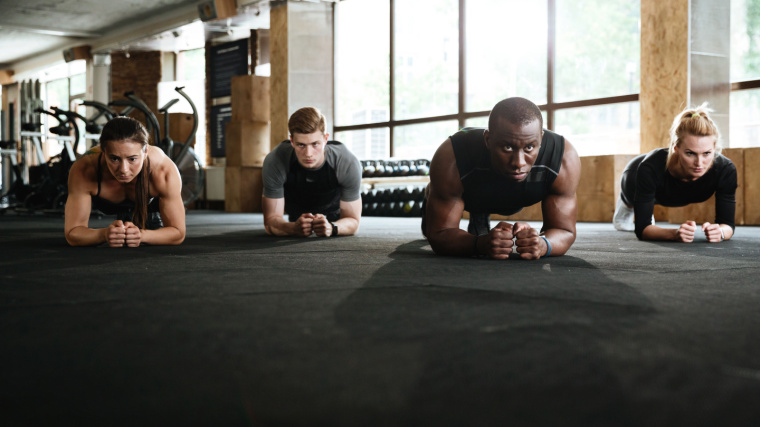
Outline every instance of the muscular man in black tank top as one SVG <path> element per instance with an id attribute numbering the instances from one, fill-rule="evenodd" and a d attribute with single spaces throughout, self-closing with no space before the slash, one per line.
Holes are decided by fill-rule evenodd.
<path id="1" fill-rule="evenodd" d="M 460 256 L 486 256 L 496 259 L 508 259 L 513 253 L 523 259 L 537 259 L 542 257 L 563 255 L 575 241 L 577 212 L 576 191 L 580 175 L 580 160 L 573 146 L 561 136 L 542 128 L 543 120 L 538 106 L 523 98 L 508 98 L 498 103 L 491 112 L 488 129 L 464 129 L 447 139 L 438 149 L 432 159 L 422 225 L 423 232 L 436 254 Z M 543 226 L 540 232 L 522 221 L 512 224 L 501 222 L 491 230 L 488 217 L 492 213 L 509 215 L 538 202 L 542 202 Z M 464 209 L 471 213 L 469 233 L 458 228 Z"/>

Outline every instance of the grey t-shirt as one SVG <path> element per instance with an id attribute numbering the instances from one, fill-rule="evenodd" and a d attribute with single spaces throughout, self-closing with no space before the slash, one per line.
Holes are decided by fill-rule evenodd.
<path id="1" fill-rule="evenodd" d="M 340 201 L 351 202 L 361 198 L 361 184 L 362 170 L 359 161 L 348 149 L 344 144 L 327 144 L 325 148 L 325 163 L 322 167 L 328 165 L 334 172 L 341 191 Z M 295 163 L 297 168 L 301 166 L 296 162 L 291 162 L 291 158 L 295 156 L 294 149 L 289 142 L 279 144 L 266 157 L 263 164 L 263 193 L 265 197 L 276 199 L 285 197 L 284 187 L 292 164 Z"/>

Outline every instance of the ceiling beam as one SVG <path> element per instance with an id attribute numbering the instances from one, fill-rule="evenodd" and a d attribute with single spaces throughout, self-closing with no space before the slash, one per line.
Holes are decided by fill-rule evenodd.
<path id="1" fill-rule="evenodd" d="M 77 31 L 49 28 L 15 25 L 11 25 L 3 23 L 0 23 L 0 29 L 14 30 L 22 32 L 27 32 L 46 35 L 75 38 L 93 38 L 100 37 L 102 34 L 97 33 Z"/>

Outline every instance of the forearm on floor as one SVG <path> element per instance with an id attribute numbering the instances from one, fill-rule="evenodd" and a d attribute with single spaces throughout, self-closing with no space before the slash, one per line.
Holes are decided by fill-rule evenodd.
<path id="1" fill-rule="evenodd" d="M 106 233 L 106 229 L 92 229 L 85 226 L 79 226 L 69 230 L 65 237 L 70 246 L 95 246 L 107 242 Z"/>
<path id="2" fill-rule="evenodd" d="M 149 230 L 147 229 L 141 230 L 141 243 L 152 245 L 179 245 L 184 241 L 185 233 L 176 227 L 166 226 L 156 230 Z"/>
<path id="3" fill-rule="evenodd" d="M 650 225 L 645 227 L 641 234 L 641 240 L 660 241 L 671 241 L 676 240 L 678 229 L 662 228 L 654 225 Z"/>
<path id="4" fill-rule="evenodd" d="M 428 239 L 434 252 L 438 255 L 453 256 L 459 256 L 466 257 L 480 254 L 480 250 L 476 248 L 477 237 L 461 229 L 449 229 L 428 234 Z"/>
<path id="5" fill-rule="evenodd" d="M 344 217 L 332 223 L 338 226 L 338 235 L 343 236 L 347 236 L 354 235 L 358 230 L 360 222 L 358 219 L 350 217 Z"/>
<path id="6" fill-rule="evenodd" d="M 295 229 L 296 223 L 286 221 L 281 217 L 276 217 L 265 220 L 265 231 L 269 234 L 275 236 L 285 236 L 292 235 L 296 234 Z"/>
<path id="7" fill-rule="evenodd" d="M 542 234 L 548 241 L 551 246 L 551 251 L 550 255 L 547 246 L 547 252 L 543 255 L 557 256 L 564 255 L 570 248 L 573 244 L 576 238 L 575 234 L 569 230 L 561 229 L 549 229 Z"/>

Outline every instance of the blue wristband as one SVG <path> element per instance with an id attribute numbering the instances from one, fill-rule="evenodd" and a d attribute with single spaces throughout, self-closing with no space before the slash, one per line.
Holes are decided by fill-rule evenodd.
<path id="1" fill-rule="evenodd" d="M 548 249 L 546 254 L 540 257 L 540 258 L 544 258 L 549 256 L 551 253 L 551 249 L 552 251 L 551 245 L 547 238 L 543 236 L 538 236 L 544 239 L 547 245 Z"/>

